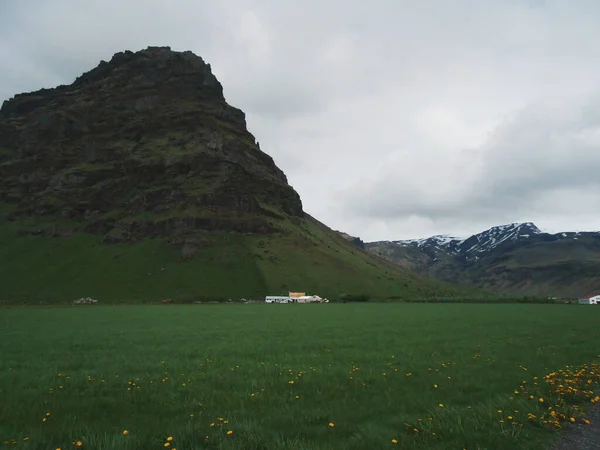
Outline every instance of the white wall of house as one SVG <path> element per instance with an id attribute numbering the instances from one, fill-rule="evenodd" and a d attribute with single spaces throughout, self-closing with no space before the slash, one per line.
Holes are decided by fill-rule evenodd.
<path id="1" fill-rule="evenodd" d="M 288 303 L 290 299 L 288 296 L 266 296 L 265 298 L 265 302 L 268 303 Z"/>
<path id="2" fill-rule="evenodd" d="M 294 297 L 286 296 L 265 296 L 265 303 L 312 303 L 316 302 L 319 303 L 324 302 L 328 302 L 328 300 L 322 298 L 317 295 L 306 295 L 302 296 L 292 296 Z"/>
<path id="3" fill-rule="evenodd" d="M 314 295 L 310 296 L 306 296 L 298 297 L 297 300 L 298 303 L 307 303 L 320 302 L 322 301 L 321 297 Z"/>

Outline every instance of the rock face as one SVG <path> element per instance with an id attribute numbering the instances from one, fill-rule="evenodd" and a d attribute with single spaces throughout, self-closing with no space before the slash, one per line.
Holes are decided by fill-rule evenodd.
<path id="1" fill-rule="evenodd" d="M 182 236 L 204 230 L 268 233 L 273 230 L 270 217 L 304 217 L 301 200 L 270 156 L 261 151 L 253 136 L 247 131 L 244 112 L 225 103 L 222 86 L 202 59 L 190 52 L 176 52 L 167 47 L 150 47 L 141 51 L 119 53 L 78 78 L 70 85 L 19 95 L 5 102 L 0 110 L 0 202 L 17 205 L 10 218 L 45 217 L 57 234 L 56 222 L 66 223 L 68 227 L 104 235 L 107 242 L 125 241 L 157 236 Z M 186 254 L 193 253 L 193 246 L 188 245 Z"/>
<path id="2" fill-rule="evenodd" d="M 433 236 L 425 239 L 372 242 L 365 245 L 368 251 L 418 272 L 443 280 L 461 283 L 488 290 L 508 293 L 547 296 L 581 297 L 587 294 L 600 292 L 600 232 L 567 232 L 553 234 L 542 232 L 531 222 L 497 226 L 464 239 L 445 235 Z"/>
<path id="3" fill-rule="evenodd" d="M 347 233 L 341 231 L 337 231 L 338 234 L 345 239 L 349 241 L 358 248 L 365 249 L 365 245 L 363 241 L 358 237 L 352 236 Z"/>

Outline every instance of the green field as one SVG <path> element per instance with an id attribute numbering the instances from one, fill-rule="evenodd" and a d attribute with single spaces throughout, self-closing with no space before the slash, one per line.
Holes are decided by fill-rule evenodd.
<path id="1" fill-rule="evenodd" d="M 581 411 L 569 406 L 579 398 L 585 410 L 598 393 L 599 369 L 600 308 L 574 305 L 372 304 L 272 305 L 214 305 L 99 306 L 0 309 L 0 440 L 10 448 L 36 450 L 83 448 L 96 450 L 131 449 L 202 449 L 375 449 L 396 448 L 433 449 L 543 449 L 555 436 L 556 423 L 584 420 Z M 560 369 L 588 364 L 578 375 L 572 367 L 561 375 Z M 548 418 L 551 404 L 558 420 Z M 568 387 L 586 385 L 575 393 Z M 543 377 L 557 371 L 547 383 Z"/>

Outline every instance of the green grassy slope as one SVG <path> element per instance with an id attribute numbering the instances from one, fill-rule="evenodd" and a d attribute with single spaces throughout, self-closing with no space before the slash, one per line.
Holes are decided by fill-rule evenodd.
<path id="1" fill-rule="evenodd" d="M 407 298 L 462 296 L 473 295 L 476 291 L 420 276 L 372 256 L 352 245 L 312 218 L 276 222 L 283 232 L 270 235 L 257 235 L 226 233 L 206 233 L 204 245 L 193 260 L 182 261 L 179 249 L 166 244 L 164 239 L 148 239 L 134 243 L 104 244 L 99 236 L 81 233 L 66 237 L 49 237 L 25 235 L 19 230 L 36 228 L 36 224 L 9 222 L 0 215 L 0 284 L 0 302 L 64 302 L 88 296 L 104 301 L 147 302 L 169 298 L 180 300 L 255 297 L 284 294 L 289 290 L 305 291 L 333 299 L 342 293 L 361 293 L 380 298 L 396 297 Z"/>

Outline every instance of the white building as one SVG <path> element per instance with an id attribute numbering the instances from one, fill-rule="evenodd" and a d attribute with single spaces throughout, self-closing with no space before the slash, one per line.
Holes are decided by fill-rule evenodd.
<path id="1" fill-rule="evenodd" d="M 289 292 L 290 301 L 293 303 L 321 303 L 325 301 L 317 295 L 308 295 L 303 292 Z"/>
<path id="2" fill-rule="evenodd" d="M 580 304 L 590 304 L 595 305 L 600 304 L 600 295 L 593 295 L 595 296 L 590 296 L 579 299 L 578 302 Z"/>
<path id="3" fill-rule="evenodd" d="M 265 296 L 265 303 L 328 303 L 330 300 L 324 299 L 317 295 L 307 295 L 304 293 L 296 293 L 290 292 L 290 296 Z"/>
<path id="4" fill-rule="evenodd" d="M 320 297 L 315 295 L 306 295 L 295 298 L 296 303 L 313 303 L 317 302 L 319 303 L 323 301 L 324 300 Z"/>
<path id="5" fill-rule="evenodd" d="M 288 296 L 266 296 L 265 298 L 265 302 L 268 303 L 289 303 L 290 297 Z"/>

